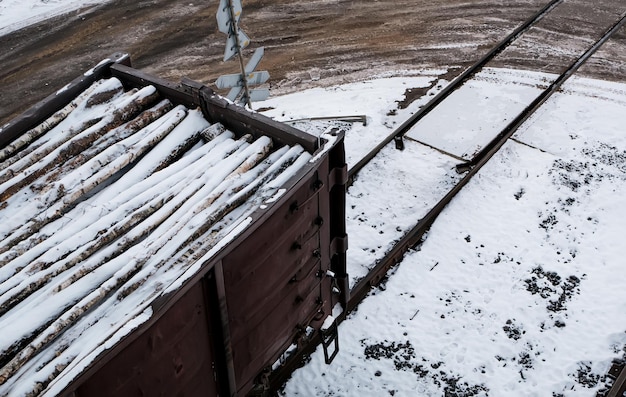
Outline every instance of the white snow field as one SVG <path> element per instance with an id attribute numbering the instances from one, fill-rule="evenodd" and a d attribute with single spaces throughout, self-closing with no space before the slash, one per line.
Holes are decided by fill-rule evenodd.
<path id="1" fill-rule="evenodd" d="M 436 221 L 419 250 L 408 255 L 382 287 L 375 289 L 339 328 L 340 352 L 332 364 L 326 366 L 320 347 L 306 366 L 296 371 L 284 389 L 284 396 L 593 396 L 605 386 L 604 379 L 612 360 L 626 355 L 626 276 L 621 268 L 626 211 L 626 85 L 574 77 L 533 116 L 477 175 Z M 457 177 L 452 167 L 459 161 L 406 138 L 407 149 L 398 152 L 390 143 L 372 163 L 363 169 L 348 193 L 347 222 L 349 239 L 348 268 L 353 285 L 408 227 L 416 223 L 425 208 L 435 202 Z M 347 156 L 352 164 L 390 130 L 384 127 L 401 123 L 413 107 L 390 114 L 395 101 L 402 101 L 403 85 L 421 87 L 437 77 L 430 75 L 425 81 L 417 76 L 395 79 L 385 78 L 323 90 L 318 89 L 268 100 L 261 105 L 275 108 L 267 112 L 287 120 L 319 115 L 332 109 L 332 115 L 367 114 L 368 127 L 356 124 L 346 137 Z M 499 89 L 484 78 L 458 94 L 460 103 L 497 94 L 504 103 L 517 103 L 518 90 Z M 525 87 L 545 86 L 546 74 L 509 70 L 489 69 L 490 81 L 522 81 Z M 452 101 L 437 110 L 444 123 L 458 112 L 458 103 Z"/>
<path id="2" fill-rule="evenodd" d="M 104 3 L 108 0 L 2 0 L 0 3 L 0 36 L 22 28 L 35 23 L 79 9 L 83 7 Z"/>

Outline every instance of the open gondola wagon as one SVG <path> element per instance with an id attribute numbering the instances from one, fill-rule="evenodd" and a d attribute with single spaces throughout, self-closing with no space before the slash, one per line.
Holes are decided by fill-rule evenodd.
<path id="1" fill-rule="evenodd" d="M 175 84 L 132 69 L 127 54 L 116 54 L 0 128 L 0 395 L 14 396 L 189 396 L 246 395 L 267 392 L 272 374 L 288 354 L 320 336 L 332 321 L 333 309 L 345 305 L 349 294 L 346 275 L 345 186 L 347 175 L 341 132 L 328 131 L 316 137 L 235 105 L 215 94 L 210 88 L 188 80 Z"/>

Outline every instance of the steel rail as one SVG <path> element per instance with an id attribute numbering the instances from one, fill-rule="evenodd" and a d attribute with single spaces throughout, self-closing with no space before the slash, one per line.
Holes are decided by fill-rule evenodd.
<path id="1" fill-rule="evenodd" d="M 507 139 L 511 137 L 516 130 L 554 93 L 561 87 L 564 82 L 568 79 L 618 30 L 623 26 L 626 20 L 626 13 L 623 13 L 618 21 L 604 33 L 602 37 L 572 64 L 546 89 L 497 135 L 495 138 L 486 145 L 469 161 L 458 165 L 457 170 L 462 172 L 475 166 L 480 162 L 482 158 L 498 150 Z"/>
<path id="2" fill-rule="evenodd" d="M 620 371 L 615 365 L 614 367 L 619 370 L 618 376 L 615 376 L 614 382 L 605 397 L 622 397 L 626 391 L 626 366 L 622 362 Z"/>
<path id="3" fill-rule="evenodd" d="M 348 185 L 351 185 L 354 178 L 364 166 L 368 163 L 388 144 L 392 141 L 400 139 L 411 128 L 424 117 L 453 92 L 478 72 L 490 61 L 499 54 L 514 41 L 531 27 L 562 2 L 564 0 L 553 0 L 543 7 L 501 41 L 479 60 L 457 77 L 431 100 L 421 108 L 382 141 L 349 170 L 349 180 Z"/>

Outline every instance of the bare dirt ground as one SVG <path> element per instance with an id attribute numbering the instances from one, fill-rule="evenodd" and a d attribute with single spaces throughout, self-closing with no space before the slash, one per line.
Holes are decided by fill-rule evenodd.
<path id="1" fill-rule="evenodd" d="M 546 4 L 548 0 L 485 0 L 468 2 L 460 0 L 398 0 L 394 1 L 310 0 L 244 0 L 241 27 L 253 39 L 248 54 L 259 46 L 265 46 L 265 56 L 258 69 L 271 72 L 271 93 L 277 94 L 311 87 L 365 79 L 384 71 L 427 68 L 441 69 L 444 77 L 450 79 L 477 60 L 518 25 Z M 211 85 L 219 75 L 239 71 L 235 60 L 222 62 L 226 36 L 217 31 L 215 15 L 218 1 L 196 2 L 173 0 L 136 1 L 114 0 L 103 5 L 82 9 L 0 37 L 0 125 L 59 88 L 112 53 L 119 51 L 130 53 L 134 67 L 176 82 L 183 76 Z M 575 16 L 562 15 L 559 23 L 537 29 L 535 44 L 541 43 L 545 31 L 563 40 L 563 48 L 528 47 L 501 62 L 500 66 L 525 67 L 528 48 L 567 54 L 570 42 L 588 43 L 596 25 L 609 24 L 621 0 L 602 0 L 589 5 L 584 0 L 570 0 L 585 12 Z M 626 78 L 626 32 L 623 28 L 619 35 L 602 49 L 597 57 L 583 69 L 590 76 L 619 80 Z M 565 61 L 556 55 L 546 65 Z"/>

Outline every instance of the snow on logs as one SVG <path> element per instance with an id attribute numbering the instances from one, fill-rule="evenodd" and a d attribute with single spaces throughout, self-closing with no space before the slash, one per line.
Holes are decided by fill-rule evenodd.
<path id="1" fill-rule="evenodd" d="M 284 181 L 310 160 L 311 155 L 298 146 L 274 148 L 271 138 L 237 137 L 219 124 L 210 125 L 199 111 L 173 105 L 150 86 L 137 90 L 125 91 L 119 80 L 112 78 L 98 81 L 62 109 L 0 151 L 0 396 L 55 394 L 98 354 L 127 331 L 128 324 L 149 314 L 152 300 L 276 192 Z"/>

